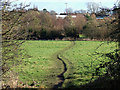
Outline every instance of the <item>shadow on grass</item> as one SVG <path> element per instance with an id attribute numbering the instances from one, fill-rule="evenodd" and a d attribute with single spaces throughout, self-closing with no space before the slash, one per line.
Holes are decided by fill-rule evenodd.
<path id="1" fill-rule="evenodd" d="M 76 86 L 71 82 L 72 83 L 68 83 L 66 84 L 66 88 L 63 89 L 65 90 L 67 89 L 72 90 L 78 89 L 81 90 L 85 90 L 98 89 L 111 90 L 119 90 L 120 88 L 120 78 L 118 79 L 111 79 L 106 76 L 102 77 L 100 77 L 92 82 L 90 82 L 86 84 L 80 86 Z"/>
<path id="2" fill-rule="evenodd" d="M 4 90 L 43 90 L 41 89 L 29 88 L 10 88 L 6 89 L 1 89 Z"/>
<path id="3" fill-rule="evenodd" d="M 90 82 L 86 84 L 79 86 L 75 86 L 72 82 L 68 83 L 67 83 L 65 88 L 59 88 L 61 89 L 55 88 L 15 88 L 1 89 L 4 90 L 77 90 L 75 89 L 82 90 L 90 90 L 95 89 L 110 90 L 119 90 L 120 88 L 120 78 L 118 79 L 110 79 L 106 76 L 102 77 L 100 77 L 94 81 L 92 82 Z"/>

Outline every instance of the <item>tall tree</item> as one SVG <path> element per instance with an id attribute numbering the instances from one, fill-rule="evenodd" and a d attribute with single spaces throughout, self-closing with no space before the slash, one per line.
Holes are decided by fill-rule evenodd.
<path id="1" fill-rule="evenodd" d="M 98 3 L 92 2 L 88 2 L 87 4 L 88 12 L 93 13 L 97 13 L 99 11 L 99 7 L 100 7 Z"/>

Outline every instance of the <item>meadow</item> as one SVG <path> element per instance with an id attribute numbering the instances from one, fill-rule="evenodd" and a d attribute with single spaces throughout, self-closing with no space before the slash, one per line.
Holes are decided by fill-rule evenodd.
<path id="1" fill-rule="evenodd" d="M 23 59 L 23 63 L 18 66 L 20 67 L 15 68 L 15 72 L 16 70 L 19 74 L 19 81 L 25 84 L 26 86 L 28 83 L 29 87 L 34 81 L 36 82 L 36 86 L 39 87 L 46 87 L 46 88 L 54 85 L 58 80 L 57 75 L 62 72 L 63 67 L 62 62 L 56 59 L 56 57 L 55 57 L 57 52 L 66 47 L 71 43 L 68 41 L 62 42 L 64 41 L 26 41 L 22 46 L 21 48 L 25 49 L 24 50 L 25 55 L 27 52 L 27 56 Z"/>
<path id="2" fill-rule="evenodd" d="M 116 44 L 113 42 L 109 44 L 108 42 L 98 41 L 33 41 L 29 40 L 24 43 L 21 48 L 25 49 L 24 50 L 24 53 L 27 53 L 27 56 L 23 58 L 23 63 L 18 66 L 14 70 L 18 72 L 19 74 L 19 82 L 23 82 L 26 86 L 28 83 L 29 87 L 34 81 L 36 82 L 35 87 L 43 87 L 50 88 L 54 86 L 54 85 L 58 83 L 59 79 L 57 76 L 58 75 L 62 72 L 63 72 L 64 67 L 63 63 L 59 60 L 58 61 L 57 56 L 59 56 L 65 62 L 67 66 L 67 70 L 64 74 L 65 80 L 62 86 L 62 87 L 77 86 L 85 84 L 91 81 L 93 81 L 99 76 L 94 76 L 93 78 L 92 74 L 95 73 L 95 68 L 99 66 L 99 64 L 104 62 L 108 62 L 110 59 L 104 56 L 102 56 L 95 53 L 108 53 L 112 51 L 114 51 Z M 100 70 L 100 75 L 104 75 L 106 73 L 106 69 L 104 68 Z"/>
<path id="3" fill-rule="evenodd" d="M 104 54 L 114 51 L 114 50 L 116 46 L 117 45 L 113 42 L 109 43 L 104 41 L 75 41 L 75 45 L 70 49 L 66 51 L 62 54 L 61 53 L 61 57 L 66 58 L 71 62 L 71 64 L 67 64 L 68 66 L 68 70 L 65 74 L 65 78 L 66 78 L 64 83 L 63 86 L 64 87 L 69 87 L 73 86 L 80 87 L 78 86 L 83 85 L 87 83 L 92 82 L 100 76 L 104 75 L 106 73 L 106 69 L 104 68 L 103 68 L 98 72 L 100 73 L 99 76 L 92 75 L 95 74 L 96 68 L 99 67 L 100 64 L 110 61 L 110 59 L 105 56 L 104 55 Z M 97 54 L 98 53 L 100 54 Z"/>

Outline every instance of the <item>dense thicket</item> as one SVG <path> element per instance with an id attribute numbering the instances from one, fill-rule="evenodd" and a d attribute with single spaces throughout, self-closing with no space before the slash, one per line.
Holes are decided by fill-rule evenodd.
<path id="1" fill-rule="evenodd" d="M 109 34 L 114 30 L 112 26 L 114 26 L 110 23 L 114 20 L 113 19 L 112 17 L 106 17 L 103 19 L 96 19 L 96 18 L 95 14 L 91 14 L 91 19 L 88 20 L 86 25 L 85 25 L 83 30 L 83 34 L 92 39 L 99 39 L 97 40 L 101 39 L 100 40 L 110 39 L 110 38 Z"/>
<path id="2" fill-rule="evenodd" d="M 23 19 L 23 20 L 28 21 L 24 24 L 22 24 L 20 29 L 21 33 L 28 32 L 24 35 L 28 35 L 26 36 L 28 40 L 35 39 L 33 40 L 47 39 L 45 40 L 50 39 L 55 39 L 57 38 L 62 39 L 64 37 L 71 37 L 75 38 L 78 37 L 79 34 L 86 22 L 86 17 L 85 19 L 84 15 L 77 15 L 77 17 L 75 18 L 70 17 L 72 16 L 68 16 L 64 19 L 58 18 L 57 20 L 56 17 L 53 15 L 51 15 L 47 12 L 37 11 L 32 10 L 28 11 L 24 14 Z M 25 39 L 23 38 L 18 38 L 21 39 Z M 28 26 L 26 27 L 25 25 L 26 25 Z M 16 11 L 15 13 L 17 13 Z"/>
<path id="3" fill-rule="evenodd" d="M 83 34 L 87 37 L 93 39 L 102 39 L 102 40 L 110 38 L 111 37 L 107 37 L 112 31 L 114 29 L 111 29 L 111 23 L 113 20 L 113 18 L 111 17 L 107 17 L 101 20 L 97 20 L 95 14 L 91 14 L 89 17 L 89 15 L 79 14 L 76 15 L 76 18 L 72 18 L 72 16 L 68 16 L 63 19 L 59 18 L 57 18 L 53 15 L 52 15 L 48 12 L 39 11 L 33 10 L 27 10 L 29 11 L 22 10 L 24 11 L 24 15 L 21 18 L 21 23 L 18 27 L 18 25 L 16 25 L 18 31 L 20 31 L 21 35 L 24 34 L 25 37 L 23 37 L 17 38 L 20 40 L 24 40 L 26 36 L 26 38 L 29 40 L 38 40 L 59 39 L 63 39 L 65 37 L 75 38 L 79 38 L 79 34 Z M 21 11 L 14 11 L 10 13 L 18 13 Z"/>

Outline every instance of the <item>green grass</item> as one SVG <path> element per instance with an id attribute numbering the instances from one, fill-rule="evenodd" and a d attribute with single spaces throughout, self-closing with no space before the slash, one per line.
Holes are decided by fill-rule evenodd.
<path id="1" fill-rule="evenodd" d="M 87 83 L 91 81 L 92 75 L 92 73 L 95 73 L 95 68 L 100 66 L 98 65 L 104 62 L 108 62 L 109 60 L 110 59 L 104 56 L 100 56 L 102 55 L 100 53 L 99 55 L 94 52 L 101 53 L 108 53 L 112 51 L 114 51 L 116 43 L 115 45 L 115 43 L 111 43 L 96 41 L 78 41 L 74 42 L 76 43 L 74 47 L 64 52 L 61 56 L 62 57 L 64 57 L 68 59 L 71 63 L 71 65 L 69 64 L 67 64 L 68 66 L 68 70 L 65 74 L 65 77 L 66 79 L 64 84 L 63 87 L 67 87 L 72 85 L 79 86 Z M 106 73 L 106 69 L 104 68 L 100 70 L 100 74 L 102 75 Z M 92 81 L 96 79 L 99 76 L 94 76 L 94 79 L 93 77 Z M 65 62 L 67 63 L 67 61 Z M 72 67 L 74 68 L 71 68 Z"/>
<path id="2" fill-rule="evenodd" d="M 56 59 L 55 54 L 62 49 L 68 46 L 71 43 L 68 41 L 64 41 L 66 42 L 60 41 L 26 41 L 22 46 L 23 49 L 24 47 L 24 53 L 27 53 L 27 58 L 24 58 L 23 61 L 25 63 L 23 63 L 18 67 L 14 70 L 18 71 L 19 75 L 20 82 L 21 80 L 24 84 L 26 83 L 30 85 L 33 81 L 36 81 L 37 82 L 37 86 L 50 87 L 55 84 L 58 80 L 57 75 L 58 75 L 62 72 L 63 68 L 62 62 Z"/>
<path id="3" fill-rule="evenodd" d="M 92 73 L 96 72 L 95 71 L 95 68 L 99 66 L 99 64 L 105 62 L 109 61 L 109 59 L 103 56 L 102 58 L 101 55 L 96 55 L 95 52 L 100 53 L 108 53 L 114 50 L 115 48 L 115 43 L 112 43 L 108 44 L 107 42 L 95 41 L 75 41 L 75 45 L 74 46 L 74 42 L 66 41 L 26 41 L 22 46 L 21 48 L 24 48 L 24 54 L 27 53 L 27 54 L 26 58 L 23 59 L 23 63 L 16 68 L 14 70 L 18 72 L 19 74 L 19 80 L 23 82 L 25 84 L 29 84 L 29 85 L 34 81 L 38 82 L 37 83 L 36 86 L 41 87 L 52 87 L 54 84 L 60 80 L 56 77 L 62 72 L 63 72 L 63 65 L 61 61 L 56 58 L 57 54 L 64 60 L 67 65 L 67 71 L 64 75 L 65 77 L 65 81 L 63 85 L 63 87 L 66 87 L 74 85 L 77 86 L 85 84 L 89 82 L 91 82 L 90 81 L 92 77 Z M 106 69 L 101 69 L 100 74 L 102 75 L 106 73 L 105 70 Z M 95 76 L 92 81 L 98 77 L 99 76 Z M 69 47 L 71 46 L 72 48 Z"/>
<path id="4" fill-rule="evenodd" d="M 79 34 L 79 38 L 86 38 L 86 36 L 82 34 Z"/>

